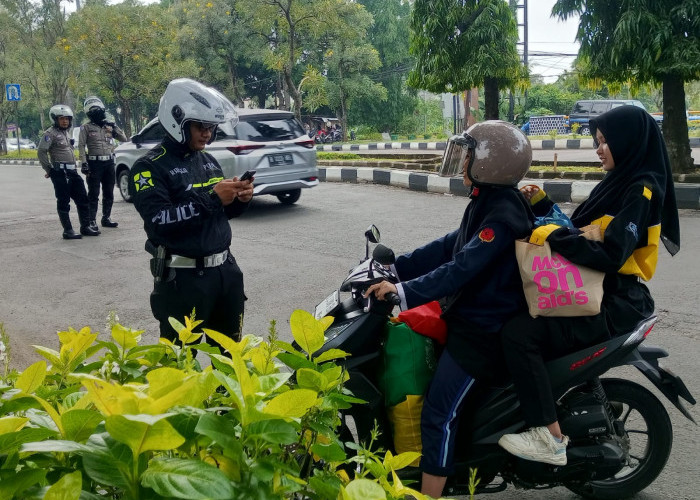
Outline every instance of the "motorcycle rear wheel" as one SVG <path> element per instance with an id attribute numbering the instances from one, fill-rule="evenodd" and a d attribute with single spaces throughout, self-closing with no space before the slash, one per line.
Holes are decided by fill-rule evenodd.
<path id="1" fill-rule="evenodd" d="M 671 451 L 673 436 L 672 424 L 665 408 L 656 396 L 644 387 L 630 381 L 619 379 L 602 379 L 601 383 L 618 421 L 624 424 L 625 439 L 628 445 L 630 463 L 613 477 L 603 480 L 565 486 L 571 491 L 586 498 L 601 500 L 615 500 L 629 497 L 643 490 L 655 480 L 664 468 Z"/>

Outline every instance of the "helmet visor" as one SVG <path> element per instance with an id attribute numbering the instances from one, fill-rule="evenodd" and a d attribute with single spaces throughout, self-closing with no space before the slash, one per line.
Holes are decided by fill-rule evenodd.
<path id="1" fill-rule="evenodd" d="M 465 133 L 461 135 L 452 136 L 448 141 L 441 165 L 438 172 L 441 177 L 452 177 L 462 174 L 469 165 L 466 164 L 469 150 L 475 149 L 477 144 L 475 139 Z"/>
<path id="2" fill-rule="evenodd" d="M 232 129 L 238 123 L 239 119 L 238 114 L 234 105 L 229 99 L 220 92 L 213 88 L 208 88 L 221 99 L 221 110 L 217 109 L 215 111 L 217 120 L 219 118 L 218 124 L 229 123 Z"/>

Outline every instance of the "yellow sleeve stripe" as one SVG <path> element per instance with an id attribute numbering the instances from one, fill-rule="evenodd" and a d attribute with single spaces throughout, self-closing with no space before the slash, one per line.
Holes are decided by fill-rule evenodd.
<path id="1" fill-rule="evenodd" d="M 552 232 L 563 227 L 555 224 L 548 224 L 543 226 L 537 227 L 532 233 L 530 237 L 529 242 L 533 244 L 542 246 Z"/>
<path id="2" fill-rule="evenodd" d="M 652 196 L 652 192 L 649 188 L 645 187 L 643 189 L 643 196 L 649 200 L 651 200 Z"/>

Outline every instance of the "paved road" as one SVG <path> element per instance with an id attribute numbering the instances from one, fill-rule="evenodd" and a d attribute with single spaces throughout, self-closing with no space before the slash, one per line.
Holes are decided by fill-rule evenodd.
<path id="1" fill-rule="evenodd" d="M 39 358 L 29 346 L 37 344 L 57 347 L 56 330 L 88 325 L 101 332 L 108 312 L 115 309 L 124 325 L 145 329 L 144 339 L 154 342 L 158 328 L 150 313 L 148 297 L 151 286 L 141 222 L 132 206 L 118 199 L 113 214 L 121 226 L 94 238 L 72 241 L 62 240 L 51 183 L 43 177 L 40 167 L 0 166 L 3 180 L 0 191 L 0 319 L 11 336 L 14 364 L 22 367 Z M 384 243 L 401 253 L 457 227 L 466 202 L 465 198 L 416 192 L 384 186 L 326 183 L 305 192 L 296 206 L 285 207 L 272 198 L 257 198 L 248 213 L 231 223 L 235 234 L 232 248 L 245 274 L 248 299 L 244 332 L 265 335 L 270 320 L 276 320 L 282 339 L 290 340 L 288 317 L 294 308 L 310 310 L 339 284 L 347 271 L 364 253 L 362 234 L 371 222 L 380 227 Z M 700 349 L 700 268 L 696 260 L 700 247 L 700 211 L 682 211 L 683 250 L 673 259 L 663 252 L 657 276 L 651 284 L 662 320 L 650 336 L 649 342 L 661 344 L 672 354 L 666 364 L 682 377 L 696 395 L 700 394 L 697 360 Z M 674 449 L 665 472 L 638 500 L 697 500 L 700 483 L 700 450 L 697 427 L 670 408 L 675 434 Z M 567 500 L 577 498 L 562 488 L 543 492 L 524 492 L 512 490 L 487 497 L 496 500 L 535 499 Z M 700 409 L 692 408 L 691 414 L 700 421 Z"/>

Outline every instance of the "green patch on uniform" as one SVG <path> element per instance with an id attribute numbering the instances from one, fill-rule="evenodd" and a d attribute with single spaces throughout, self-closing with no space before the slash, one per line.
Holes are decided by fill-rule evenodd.
<path id="1" fill-rule="evenodd" d="M 144 171 L 134 175 L 134 180 L 136 192 L 139 192 L 154 186 L 152 178 L 150 171 Z"/>

